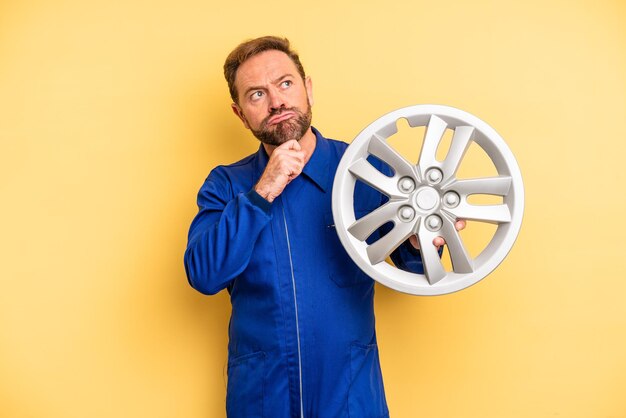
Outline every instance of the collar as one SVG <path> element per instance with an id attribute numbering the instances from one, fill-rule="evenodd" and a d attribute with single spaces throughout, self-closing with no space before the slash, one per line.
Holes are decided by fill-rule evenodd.
<path id="1" fill-rule="evenodd" d="M 315 135 L 316 139 L 316 145 L 313 153 L 303 170 L 303 174 L 317 185 L 322 191 L 326 192 L 329 186 L 329 169 L 330 147 L 327 139 L 315 128 L 311 126 L 312 131 Z M 262 144 L 260 144 L 256 160 L 256 178 L 258 179 L 267 165 L 269 158 Z"/>
<path id="2" fill-rule="evenodd" d="M 329 174 L 329 166 L 330 150 L 328 141 L 316 128 L 312 127 L 311 128 L 316 137 L 316 146 L 313 153 L 304 168 L 303 173 L 315 183 L 322 191 L 326 192 L 328 188 Z"/>

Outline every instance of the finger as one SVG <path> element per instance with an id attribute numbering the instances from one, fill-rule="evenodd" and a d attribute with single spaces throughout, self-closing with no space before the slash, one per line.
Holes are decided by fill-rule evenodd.
<path id="1" fill-rule="evenodd" d="M 296 177 L 297 176 L 302 173 L 303 169 L 303 165 L 301 164 L 294 164 L 292 167 L 292 175 L 293 173 Z"/>
<path id="2" fill-rule="evenodd" d="M 305 154 L 305 152 L 303 151 L 297 151 L 291 150 L 288 152 L 302 164 L 304 164 Z"/>
<path id="3" fill-rule="evenodd" d="M 443 237 L 439 236 L 433 240 L 433 245 L 434 245 L 439 248 L 440 247 L 445 244 L 445 241 Z"/>
<path id="4" fill-rule="evenodd" d="M 294 146 L 294 142 L 298 142 L 294 140 L 288 140 L 275 148 L 274 152 L 278 150 L 285 150 L 292 149 Z"/>
<path id="5" fill-rule="evenodd" d="M 292 154 L 291 152 L 288 154 L 286 154 L 286 159 L 284 160 L 284 164 L 292 168 L 297 168 L 299 172 L 300 170 L 301 172 L 304 167 L 304 156 L 299 154 Z"/>
<path id="6" fill-rule="evenodd" d="M 285 163 L 285 168 L 289 171 L 290 175 L 297 176 L 301 173 L 304 167 L 304 166 L 301 161 L 294 159 L 295 160 L 287 161 Z"/>
<path id="7" fill-rule="evenodd" d="M 304 162 L 305 153 L 306 152 L 293 149 L 282 149 L 280 150 L 277 148 L 272 155 L 276 154 L 276 158 L 278 158 L 278 156 L 285 156 L 299 161 Z"/>
<path id="8" fill-rule="evenodd" d="M 409 240 L 412 246 L 416 249 L 420 249 L 419 241 L 418 240 L 416 235 L 411 235 L 409 238 Z"/>
<path id="9" fill-rule="evenodd" d="M 277 157 L 275 161 L 274 160 L 274 165 L 277 169 L 281 171 L 285 170 L 289 170 L 296 166 L 302 166 L 303 162 L 296 156 L 288 154 L 284 154 Z"/>
<path id="10" fill-rule="evenodd" d="M 466 228 L 466 221 L 464 220 L 457 220 L 455 223 L 455 229 L 458 231 L 460 231 Z"/>
<path id="11" fill-rule="evenodd" d="M 276 149 L 291 150 L 301 151 L 301 146 L 297 140 L 289 140 L 277 147 Z"/>

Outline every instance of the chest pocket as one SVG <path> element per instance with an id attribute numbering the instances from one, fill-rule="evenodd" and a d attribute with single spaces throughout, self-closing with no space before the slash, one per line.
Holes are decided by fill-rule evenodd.
<path id="1" fill-rule="evenodd" d="M 372 284 L 372 279 L 363 272 L 354 262 L 347 253 L 340 241 L 335 226 L 332 212 L 325 213 L 325 232 L 327 240 L 326 251 L 328 252 L 329 268 L 329 277 L 340 287 L 345 287 L 367 283 Z M 358 218 L 370 212 L 368 211 L 356 211 L 355 215 Z"/>

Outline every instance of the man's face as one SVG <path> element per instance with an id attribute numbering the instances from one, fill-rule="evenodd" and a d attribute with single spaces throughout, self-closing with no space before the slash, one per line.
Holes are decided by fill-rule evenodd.
<path id="1" fill-rule="evenodd" d="M 294 63 L 285 53 L 275 50 L 269 50 L 258 54 L 245 61 L 238 69 L 235 80 L 239 103 L 232 105 L 234 112 L 261 142 L 270 145 L 277 146 L 289 140 L 300 140 L 310 127 L 312 114 L 311 110 L 312 94 L 310 77 L 303 81 Z"/>

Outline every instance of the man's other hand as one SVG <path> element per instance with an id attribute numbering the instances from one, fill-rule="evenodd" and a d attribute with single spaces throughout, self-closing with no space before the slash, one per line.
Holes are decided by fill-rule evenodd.
<path id="1" fill-rule="evenodd" d="M 274 199 L 280 195 L 286 186 L 303 171 L 305 154 L 297 140 L 290 140 L 275 148 L 271 154 L 267 165 L 260 179 L 254 188 L 258 194 L 271 203 Z"/>
<path id="2" fill-rule="evenodd" d="M 439 249 L 443 245 L 445 245 L 445 240 L 442 236 L 438 236 L 433 240 L 433 244 Z M 412 235 L 408 238 L 415 249 L 420 249 L 419 242 L 416 235 Z M 457 220 L 455 223 L 455 227 L 457 231 L 463 230 L 466 226 L 466 220 Z"/>

